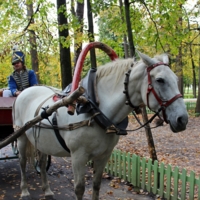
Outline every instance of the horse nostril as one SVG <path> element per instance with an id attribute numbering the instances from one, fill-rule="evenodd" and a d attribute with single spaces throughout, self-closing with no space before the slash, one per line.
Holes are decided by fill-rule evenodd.
<path id="1" fill-rule="evenodd" d="M 181 125 L 186 125 L 187 123 L 187 122 L 186 118 L 185 118 L 181 116 L 177 118 L 177 123 Z"/>
<path id="2" fill-rule="evenodd" d="M 182 117 L 178 117 L 177 119 L 177 123 L 180 124 L 180 125 L 184 123 Z"/>

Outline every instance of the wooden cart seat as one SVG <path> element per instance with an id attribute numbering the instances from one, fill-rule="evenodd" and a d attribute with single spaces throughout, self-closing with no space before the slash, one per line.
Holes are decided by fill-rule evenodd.
<path id="1" fill-rule="evenodd" d="M 14 102 L 16 98 L 17 97 L 0 97 L 0 126 L 5 125 L 12 125 L 12 107 Z"/>

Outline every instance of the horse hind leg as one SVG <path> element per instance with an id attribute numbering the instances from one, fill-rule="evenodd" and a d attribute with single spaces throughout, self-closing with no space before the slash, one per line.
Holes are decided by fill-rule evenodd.
<path id="1" fill-rule="evenodd" d="M 28 190 L 26 174 L 26 170 L 27 156 L 26 151 L 28 143 L 28 140 L 25 134 L 24 134 L 17 139 L 19 155 L 20 170 L 21 174 L 21 182 L 20 186 L 21 190 L 21 196 L 22 200 L 27 200 L 31 199 L 30 194 Z"/>
<path id="2" fill-rule="evenodd" d="M 54 197 L 54 193 L 51 191 L 47 177 L 46 169 L 47 161 L 47 155 L 42 153 L 39 151 L 38 150 L 39 162 L 40 171 L 42 183 L 42 189 L 45 193 L 45 199 L 52 200 L 56 199 Z"/>

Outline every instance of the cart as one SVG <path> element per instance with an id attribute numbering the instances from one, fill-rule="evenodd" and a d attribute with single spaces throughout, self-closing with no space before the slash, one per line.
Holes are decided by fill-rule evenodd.
<path id="1" fill-rule="evenodd" d="M 4 139 L 10 135 L 14 132 L 13 128 L 12 117 L 12 106 L 16 98 L 17 97 L 0 97 L 0 141 Z M 11 156 L 1 157 L 0 160 L 11 159 L 19 158 L 18 157 L 17 143 L 18 142 L 14 141 L 11 143 L 13 154 L 13 156 Z"/>
<path id="2" fill-rule="evenodd" d="M 14 132 L 12 118 L 12 107 L 16 97 L 0 97 L 0 141 L 1 141 L 8 137 Z M 17 159 L 18 159 L 17 141 L 15 140 L 16 141 L 12 141 L 11 144 L 13 156 L 10 156 L 0 157 L 0 160 Z M 46 170 L 48 171 L 49 168 L 51 163 L 51 157 L 52 156 L 48 155 L 47 160 L 47 165 Z M 35 168 L 38 173 L 40 173 L 40 171 L 39 164 L 37 159 L 35 159 Z"/>

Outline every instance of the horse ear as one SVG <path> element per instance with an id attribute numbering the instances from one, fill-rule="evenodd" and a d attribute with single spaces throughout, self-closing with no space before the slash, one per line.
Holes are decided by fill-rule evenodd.
<path id="1" fill-rule="evenodd" d="M 168 54 L 163 54 L 163 62 L 167 64 L 169 64 L 169 58 Z"/>
<path id="2" fill-rule="evenodd" d="M 155 64 L 155 61 L 151 58 L 145 54 L 142 53 L 138 51 L 137 52 L 139 56 L 142 60 L 147 66 L 151 66 L 151 65 Z"/>

